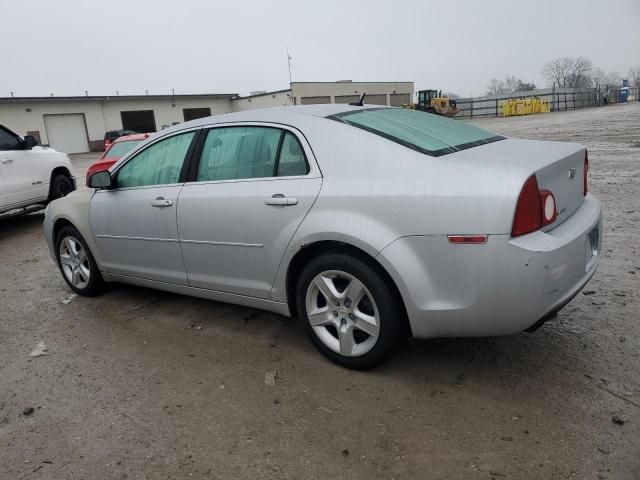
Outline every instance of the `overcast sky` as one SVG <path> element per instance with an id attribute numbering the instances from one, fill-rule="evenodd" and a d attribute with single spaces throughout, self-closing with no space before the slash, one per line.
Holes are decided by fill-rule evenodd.
<path id="1" fill-rule="evenodd" d="M 227 0 L 223 1 L 169 0 L 109 0 L 104 2 L 81 0 L 0 0 L 0 44 L 4 49 L 0 70 L 0 96 L 61 95 L 96 95 L 119 94 L 170 93 L 172 87 L 178 93 L 239 93 L 245 95 L 254 90 L 275 90 L 288 88 L 287 46 L 292 57 L 293 81 L 332 81 L 343 79 L 358 81 L 414 81 L 416 89 L 437 88 L 467 96 L 484 94 L 490 78 L 511 74 L 544 86 L 541 69 L 546 61 L 562 56 L 586 56 L 602 69 L 626 75 L 630 67 L 640 66 L 640 0 L 398 0 L 388 1 Z"/>

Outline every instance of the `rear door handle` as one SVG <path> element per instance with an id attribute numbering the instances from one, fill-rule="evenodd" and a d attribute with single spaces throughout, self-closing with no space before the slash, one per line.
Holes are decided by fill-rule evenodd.
<path id="1" fill-rule="evenodd" d="M 1 163 L 4 164 L 9 164 L 13 162 L 13 159 L 11 158 L 6 158 L 6 157 L 2 159 Z"/>
<path id="2" fill-rule="evenodd" d="M 282 194 L 275 194 L 270 198 L 269 198 L 264 201 L 265 205 L 278 206 L 288 206 L 295 205 L 299 202 L 296 198 L 286 197 Z"/>
<path id="3" fill-rule="evenodd" d="M 167 200 L 162 197 L 158 197 L 150 203 L 153 207 L 157 207 L 161 208 L 168 207 L 173 205 L 173 203 L 171 200 Z"/>

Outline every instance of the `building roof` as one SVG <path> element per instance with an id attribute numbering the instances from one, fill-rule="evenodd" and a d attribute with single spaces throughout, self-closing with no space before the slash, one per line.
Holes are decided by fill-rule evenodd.
<path id="1" fill-rule="evenodd" d="M 341 84 L 339 85 L 350 84 L 401 84 L 399 83 L 413 84 L 413 81 L 361 81 L 343 80 L 338 81 L 296 81 L 292 82 L 292 85 L 297 84 Z"/>
<path id="2" fill-rule="evenodd" d="M 97 102 L 121 101 L 134 100 L 161 100 L 184 99 L 232 99 L 237 97 L 238 93 L 212 93 L 210 94 L 203 94 L 149 95 L 122 95 L 100 96 L 56 96 L 34 97 L 0 97 L 0 103 L 22 103 L 29 102 L 33 103 L 38 102 Z"/>
<path id="3" fill-rule="evenodd" d="M 241 99 L 248 99 L 258 97 L 266 96 L 280 93 L 291 92 L 290 88 L 281 90 L 273 91 L 269 91 L 261 93 L 246 96 L 242 96 L 238 95 L 236 99 L 240 100 Z"/>

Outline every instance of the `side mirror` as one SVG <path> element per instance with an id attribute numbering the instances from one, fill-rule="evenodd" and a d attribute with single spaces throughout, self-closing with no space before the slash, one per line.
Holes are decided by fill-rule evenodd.
<path id="1" fill-rule="evenodd" d="M 112 179 L 109 171 L 104 170 L 94 173 L 89 177 L 87 186 L 90 188 L 107 189 L 112 187 Z"/>
<path id="2" fill-rule="evenodd" d="M 24 137 L 24 148 L 28 150 L 38 145 L 38 141 L 37 140 L 34 136 L 28 135 Z"/>

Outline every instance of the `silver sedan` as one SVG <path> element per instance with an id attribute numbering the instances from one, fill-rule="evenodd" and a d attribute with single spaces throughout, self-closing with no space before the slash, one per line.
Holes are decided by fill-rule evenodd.
<path id="1" fill-rule="evenodd" d="M 425 337 L 504 335 L 538 327 L 571 300 L 595 273 L 601 252 L 601 205 L 587 190 L 588 158 L 584 147 L 576 144 L 509 139 L 453 119 L 401 108 L 328 105 L 264 109 L 200 119 L 169 128 L 143 142 L 108 171 L 95 173 L 89 180 L 89 187 L 49 204 L 43 227 L 51 253 L 71 289 L 82 295 L 96 295 L 105 282 L 123 282 L 298 316 L 314 345 L 329 359 L 352 368 L 370 368 L 385 359 L 409 335 Z"/>

